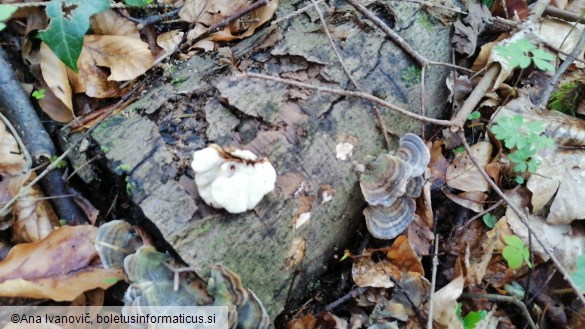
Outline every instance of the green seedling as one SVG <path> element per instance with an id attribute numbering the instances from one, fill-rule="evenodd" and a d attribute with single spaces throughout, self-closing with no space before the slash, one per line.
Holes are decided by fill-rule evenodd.
<path id="1" fill-rule="evenodd" d="M 56 168 L 61 169 L 66 167 L 67 166 L 67 162 L 65 160 L 61 160 L 56 164 Z M 50 157 L 50 162 L 53 163 L 58 160 L 58 156 L 54 155 Z"/>
<path id="2" fill-rule="evenodd" d="M 480 112 L 476 111 L 474 111 L 466 118 L 469 120 L 479 119 L 481 116 Z"/>
<path id="3" fill-rule="evenodd" d="M 130 165 L 126 164 L 121 164 L 116 167 L 114 171 L 118 173 L 126 173 L 130 172 L 131 168 Z"/>
<path id="4" fill-rule="evenodd" d="M 530 261 L 530 252 L 528 248 L 521 239 L 517 236 L 513 235 L 504 236 L 504 241 L 506 245 L 503 250 L 502 255 L 507 262 L 510 269 L 518 269 L 522 267 L 525 262 L 528 267 L 532 268 L 532 265 Z"/>
<path id="5" fill-rule="evenodd" d="M 498 220 L 497 217 L 492 214 L 488 213 L 485 213 L 482 218 L 487 227 L 491 229 L 491 228 L 495 227 L 496 224 Z"/>
<path id="6" fill-rule="evenodd" d="M 539 165 L 538 161 L 534 157 L 538 152 L 546 148 L 554 148 L 555 144 L 551 138 L 541 135 L 544 131 L 544 123 L 540 121 L 532 122 L 525 122 L 522 116 L 516 115 L 511 117 L 503 117 L 491 129 L 497 139 L 504 141 L 504 145 L 513 152 L 508 155 L 508 159 L 514 163 L 514 171 L 518 173 L 527 172 L 535 172 Z M 515 179 L 519 183 L 523 183 L 524 179 L 520 176 Z"/>
<path id="7" fill-rule="evenodd" d="M 462 317 L 462 304 L 458 302 L 456 312 L 457 316 L 463 325 L 463 329 L 475 329 L 478 323 L 484 319 L 485 319 L 488 313 L 486 310 L 474 311 L 470 312 L 464 317 Z"/>
<path id="8" fill-rule="evenodd" d="M 550 71 L 554 71 L 555 69 L 554 65 L 555 56 L 543 50 L 536 47 L 536 46 L 526 39 L 521 39 L 503 46 L 496 46 L 494 49 L 497 54 L 508 59 L 508 65 L 512 67 L 519 67 L 523 69 L 527 68 L 532 62 L 539 70 Z"/>
<path id="9" fill-rule="evenodd" d="M 44 88 L 40 88 L 42 89 L 34 90 L 32 93 L 32 97 L 38 100 L 43 99 L 45 97 L 46 91 Z"/>

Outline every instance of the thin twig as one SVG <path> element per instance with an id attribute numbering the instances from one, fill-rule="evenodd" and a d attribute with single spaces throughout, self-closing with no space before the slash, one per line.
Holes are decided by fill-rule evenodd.
<path id="1" fill-rule="evenodd" d="M 182 7 L 181 7 L 159 15 L 149 16 L 143 19 L 138 19 L 136 23 L 138 23 L 137 25 L 137 29 L 141 30 L 145 27 L 151 25 L 156 24 L 163 21 L 168 19 L 178 14 Z"/>
<path id="2" fill-rule="evenodd" d="M 363 92 L 363 91 L 358 83 L 353 77 L 345 62 L 340 54 L 328 28 L 321 10 L 319 6 L 315 0 L 311 0 L 316 11 L 319 17 L 320 21 L 332 48 L 333 48 L 335 54 L 346 75 L 350 81 L 358 91 Z M 386 127 L 380 112 L 375 105 L 372 109 L 376 118 L 378 125 L 383 137 L 387 150 L 390 152 L 391 146 Z"/>
<path id="3" fill-rule="evenodd" d="M 240 76 L 247 77 L 256 78 L 273 81 L 299 87 L 304 88 L 350 97 L 355 97 L 367 100 L 411 118 L 425 122 L 442 126 L 453 126 L 454 122 L 450 120 L 443 120 L 426 117 L 420 115 L 406 110 L 367 93 L 356 91 L 348 91 L 340 89 L 335 89 L 304 83 L 263 74 L 248 72 L 243 72 Z"/>
<path id="4" fill-rule="evenodd" d="M 515 305 L 519 307 L 527 320 L 531 328 L 538 329 L 532 318 L 530 313 L 526 307 L 527 306 L 515 297 L 511 296 L 507 296 L 495 294 L 482 294 L 466 293 L 462 293 L 461 298 L 480 299 L 486 299 L 494 301 L 510 303 Z"/>
<path id="5" fill-rule="evenodd" d="M 325 310 L 327 311 L 331 311 L 350 300 L 351 299 L 356 297 L 364 293 L 367 289 L 368 288 L 362 287 L 357 287 L 333 302 L 325 306 Z"/>
<path id="6" fill-rule="evenodd" d="M 270 23 L 271 27 L 272 26 L 280 23 L 286 20 L 288 20 L 300 14 L 309 10 L 313 7 L 313 3 L 305 6 L 282 17 Z M 317 0 L 316 3 L 319 4 L 325 1 L 323 0 Z"/>
<path id="7" fill-rule="evenodd" d="M 548 5 L 550 6 L 547 6 L 543 14 L 546 15 L 562 19 L 566 21 L 575 22 L 581 22 L 584 20 L 584 16 L 568 11 L 552 6 Z"/>
<path id="8" fill-rule="evenodd" d="M 580 293 L 580 289 L 572 279 L 569 273 L 564 268 L 557 258 L 542 241 L 540 237 L 536 234 L 532 228 L 528 223 L 528 219 L 524 212 L 518 208 L 518 206 L 509 199 L 497 185 L 491 179 L 483 167 L 481 167 L 473 156 L 471 149 L 465 138 L 463 131 L 461 130 L 458 135 L 464 146 L 468 154 L 469 158 L 474 164 L 488 183 L 494 190 L 508 205 L 516 214 L 527 228 L 529 232 L 538 243 L 553 262 L 558 270 L 561 272 L 564 278 L 574 290 L 581 303 L 585 306 L 585 297 Z"/>
<path id="9" fill-rule="evenodd" d="M 491 88 L 494 81 L 500 71 L 499 64 L 492 64 L 472 92 L 467 98 L 455 116 L 452 120 L 453 124 L 451 131 L 455 132 L 463 127 L 464 124 L 468 117 L 471 113 L 476 107 L 479 103 L 487 91 Z"/>
<path id="10" fill-rule="evenodd" d="M 432 263 L 432 272 L 430 294 L 429 301 L 430 299 L 429 308 L 427 323 L 427 329 L 432 329 L 433 327 L 433 298 L 436 286 L 436 278 L 438 266 L 438 251 L 440 236 L 439 234 L 436 234 L 435 239 L 435 245 Z"/>
<path id="11" fill-rule="evenodd" d="M 384 22 L 380 19 L 374 14 L 370 11 L 357 0 L 348 0 L 346 1 L 363 14 L 379 28 L 385 33 L 400 47 L 411 56 L 415 59 L 415 60 L 421 67 L 425 67 L 429 64 L 429 60 L 424 56 L 414 49 L 401 37 L 394 31 Z"/>

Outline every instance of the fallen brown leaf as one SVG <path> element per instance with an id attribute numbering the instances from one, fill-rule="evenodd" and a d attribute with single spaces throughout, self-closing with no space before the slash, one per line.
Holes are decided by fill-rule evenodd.
<path id="1" fill-rule="evenodd" d="M 464 284 L 464 278 L 460 276 L 455 279 L 434 294 L 432 302 L 434 307 L 433 320 L 435 327 L 441 329 L 445 328 L 454 329 L 463 329 L 462 323 L 456 315 L 457 303 L 457 299 L 462 295 Z"/>
<path id="2" fill-rule="evenodd" d="M 486 192 L 490 188 L 488 183 L 471 160 L 467 152 L 464 152 L 457 155 L 447 170 L 446 175 L 447 185 L 460 190 L 468 192 L 471 191 L 475 191 Z M 488 164 L 492 150 L 492 145 L 487 142 L 479 142 L 471 146 L 471 155 L 477 162 L 483 169 Z"/>
<path id="3" fill-rule="evenodd" d="M 74 117 L 72 98 L 72 90 L 68 80 L 66 66 L 62 63 L 45 43 L 41 43 L 41 47 L 39 52 L 41 71 L 42 69 L 43 78 L 54 95 L 58 99 L 66 106 L 66 109 L 61 109 L 60 111 L 50 112 L 45 112 L 54 120 L 61 122 L 66 122 L 71 121 Z"/>
<path id="4" fill-rule="evenodd" d="M 66 226 L 52 232 L 44 239 L 36 242 L 19 244 L 12 248 L 8 255 L 0 264 L 0 296 L 13 297 L 47 298 L 59 301 L 74 300 L 77 296 L 85 291 L 97 288 L 106 289 L 125 276 L 122 270 L 104 269 L 95 263 L 99 258 L 93 242 L 98 228 L 88 225 L 79 226 Z"/>

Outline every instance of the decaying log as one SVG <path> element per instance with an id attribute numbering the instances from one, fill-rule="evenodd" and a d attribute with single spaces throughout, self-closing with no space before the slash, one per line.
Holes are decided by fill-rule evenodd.
<path id="1" fill-rule="evenodd" d="M 243 78 L 233 73 L 217 55 L 195 56 L 181 65 L 168 81 L 153 87 L 138 101 L 119 114 L 102 123 L 92 134 L 92 138 L 105 154 L 112 174 L 127 174 L 129 195 L 183 259 L 204 277 L 212 263 L 220 262 L 241 275 L 244 284 L 255 291 L 273 317 L 282 310 L 292 281 L 293 297 L 303 296 L 307 284 L 325 270 L 337 248 L 341 251 L 359 228 L 364 228 L 362 212 L 364 203 L 358 184 L 359 174 L 353 168 L 367 155 L 383 152 L 384 144 L 368 102 L 300 89 L 261 80 Z M 309 11 L 275 27 L 266 27 L 230 48 L 241 69 L 260 72 L 336 88 L 351 88 L 321 28 L 316 13 Z M 326 18 L 339 49 L 354 77 L 364 90 L 411 111 L 419 111 L 420 97 L 416 62 L 395 45 L 344 1 L 336 1 Z M 238 215 L 210 208 L 193 192 L 192 171 L 188 166 L 193 152 L 212 142 L 249 149 L 270 159 L 278 173 L 276 190 L 265 197 L 254 210 Z M 370 7 L 387 21 L 394 21 L 394 29 L 414 48 L 433 61 L 450 62 L 449 30 L 413 3 L 392 2 L 390 8 L 387 1 L 370 2 Z M 426 114 L 435 117 L 440 115 L 446 101 L 445 80 L 450 71 L 442 67 L 431 67 L 426 76 Z M 382 114 L 388 128 L 399 135 L 408 132 L 420 132 L 420 123 L 383 109 Z M 282 0 L 276 14 L 281 17 L 303 6 L 307 2 L 295 0 Z M 298 218 L 310 218 L 300 226 Z M 302 260 L 293 255 L 301 254 L 305 246 Z"/>

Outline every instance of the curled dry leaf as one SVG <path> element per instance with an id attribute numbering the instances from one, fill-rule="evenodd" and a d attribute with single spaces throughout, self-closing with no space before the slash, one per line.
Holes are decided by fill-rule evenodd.
<path id="1" fill-rule="evenodd" d="M 172 54 L 181 42 L 184 34 L 184 32 L 177 30 L 173 30 L 163 33 L 159 34 L 157 37 L 157 45 L 163 49 L 168 54 Z"/>
<path id="2" fill-rule="evenodd" d="M 46 112 L 52 119 L 61 122 L 70 122 L 74 117 L 72 99 L 72 90 L 68 80 L 66 67 L 44 42 L 41 45 L 39 53 L 40 62 L 43 78 L 47 84 L 53 95 L 65 105 L 67 109 L 60 109 L 56 108 Z"/>
<path id="3" fill-rule="evenodd" d="M 447 170 L 446 175 L 447 184 L 451 187 L 467 192 L 472 191 L 479 191 L 483 192 L 488 191 L 489 185 L 471 160 L 467 152 L 464 152 L 457 155 Z M 479 142 L 471 146 L 471 155 L 483 169 L 488 164 L 491 154 L 493 146 L 487 142 Z"/>
<path id="4" fill-rule="evenodd" d="M 390 277 L 400 280 L 405 273 L 424 275 L 424 270 L 418 256 L 415 252 L 406 236 L 402 235 L 397 238 L 391 247 L 386 250 L 367 250 L 361 255 L 354 258 L 354 263 L 352 269 L 352 277 L 357 286 L 364 287 L 372 287 L 389 288 L 395 286 Z M 387 258 L 375 263 L 372 258 L 372 251 L 387 251 Z"/>
<path id="5" fill-rule="evenodd" d="M 7 127 L 3 120 L 0 119 L 0 175 L 3 178 L 14 176 L 19 176 L 25 173 L 29 170 L 26 165 L 25 159 L 16 140 Z"/>
<path id="6" fill-rule="evenodd" d="M 463 192 L 459 194 L 453 194 L 446 191 L 442 191 L 448 198 L 456 203 L 477 213 L 484 211 L 484 202 L 488 196 L 486 193 L 475 191 L 467 192 Z"/>
<path id="7" fill-rule="evenodd" d="M 140 40 L 140 34 L 135 23 L 123 17 L 117 12 L 115 10 L 109 9 L 109 10 L 93 15 L 90 20 L 92 34 L 99 35 L 115 35 L 131 37 Z"/>
<path id="8" fill-rule="evenodd" d="M 434 294 L 432 302 L 434 307 L 433 320 L 435 327 L 441 329 L 445 328 L 454 329 L 463 329 L 462 323 L 457 316 L 457 299 L 462 295 L 464 284 L 464 278 L 460 276 L 455 279 Z"/>
<path id="9" fill-rule="evenodd" d="M 13 216 L 16 220 L 12 226 L 12 241 L 16 243 L 29 242 L 37 241 L 43 239 L 59 225 L 59 221 L 57 216 L 54 212 L 47 200 L 42 200 L 43 195 L 39 188 L 35 185 L 30 189 L 20 198 L 15 203 L 13 209 Z"/>
<path id="10" fill-rule="evenodd" d="M 93 242 L 97 231 L 95 227 L 88 225 L 80 225 L 78 226 L 66 226 L 52 232 L 45 239 L 35 242 L 16 245 L 9 253 L 6 259 L 0 262 L 0 295 L 7 297 L 47 298 L 59 301 L 71 301 L 85 291 L 97 288 L 105 289 L 124 278 L 124 274 L 122 270 L 105 269 L 95 262 L 98 258 Z"/>
<path id="11" fill-rule="evenodd" d="M 558 19 L 549 19 L 551 18 L 543 20 L 537 27 L 536 32 L 543 41 L 554 49 L 558 49 L 565 53 L 571 53 L 577 44 L 585 26 L 581 24 L 574 24 Z M 584 60 L 585 49 L 582 49 L 576 59 Z M 576 61 L 573 63 L 579 68 L 585 67 L 584 62 Z M 567 57 L 562 54 L 558 54 L 559 58 L 564 59 Z"/>
<path id="12" fill-rule="evenodd" d="M 131 80 L 145 73 L 153 64 L 153 57 L 146 43 L 131 37 L 111 35 L 87 35 L 84 40 L 84 46 L 82 52 L 86 51 L 90 52 L 92 58 L 97 66 L 104 66 L 110 68 L 111 73 L 107 80 L 112 81 L 124 81 Z"/>

